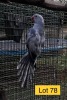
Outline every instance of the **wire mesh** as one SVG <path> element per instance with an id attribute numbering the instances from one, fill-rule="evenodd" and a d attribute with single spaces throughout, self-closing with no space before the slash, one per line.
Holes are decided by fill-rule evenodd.
<path id="1" fill-rule="evenodd" d="M 8 4 L 0 3 L 0 91 L 1 89 L 5 90 L 8 100 L 66 100 L 67 98 L 67 59 L 67 48 L 66 50 L 67 44 L 67 22 L 67 12 L 47 10 L 47 9 L 42 8 L 34 6 L 18 4 L 12 3 L 13 4 Z M 46 40 L 44 46 L 45 50 L 43 50 L 41 54 L 38 58 L 37 61 L 37 66 L 34 75 L 35 75 L 33 78 L 33 84 L 30 83 L 28 88 L 21 88 L 20 83 L 19 81 L 18 83 L 17 70 L 17 65 L 20 59 L 25 53 L 27 49 L 26 46 L 26 33 L 27 31 L 33 24 L 30 19 L 30 18 L 34 13 L 38 13 L 44 16 L 45 22 L 44 28 L 46 35 L 45 33 Z M 59 96 L 35 96 L 34 92 L 34 88 L 35 84 L 44 84 L 48 85 L 49 84 L 54 85 L 58 84 L 61 85 L 61 95 Z M 19 37 L 19 41 L 18 39 L 17 37 Z M 58 49 L 59 48 L 61 49 Z"/>

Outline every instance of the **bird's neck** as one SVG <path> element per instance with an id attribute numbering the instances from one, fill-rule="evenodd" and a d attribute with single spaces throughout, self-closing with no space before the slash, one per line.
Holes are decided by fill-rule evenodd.
<path id="1" fill-rule="evenodd" d="M 44 24 L 40 24 L 34 23 L 33 29 L 34 28 L 39 30 L 43 30 L 44 28 Z"/>

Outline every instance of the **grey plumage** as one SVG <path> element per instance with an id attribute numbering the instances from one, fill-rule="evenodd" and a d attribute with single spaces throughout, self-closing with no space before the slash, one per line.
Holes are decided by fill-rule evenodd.
<path id="1" fill-rule="evenodd" d="M 26 43 L 28 51 L 29 52 L 24 55 L 24 56 L 19 62 L 17 66 L 18 71 L 17 75 L 19 76 L 19 81 L 21 81 L 21 87 L 28 86 L 28 83 L 31 82 L 32 82 L 32 78 L 34 74 L 34 71 L 36 67 L 36 60 L 39 55 L 41 52 L 41 48 L 44 43 L 45 39 L 44 34 L 44 20 L 42 16 L 38 14 L 34 14 L 32 17 L 33 21 L 34 19 L 34 23 L 33 27 L 31 27 L 28 31 L 26 35 Z"/>

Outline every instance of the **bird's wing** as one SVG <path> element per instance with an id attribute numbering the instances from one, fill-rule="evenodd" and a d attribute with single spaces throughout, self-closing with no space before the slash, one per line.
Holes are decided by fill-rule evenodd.
<path id="1" fill-rule="evenodd" d="M 38 30 L 33 28 L 30 28 L 27 34 L 27 47 L 30 52 L 33 52 L 38 54 L 39 50 L 39 48 L 41 41 L 41 36 L 39 34 Z"/>

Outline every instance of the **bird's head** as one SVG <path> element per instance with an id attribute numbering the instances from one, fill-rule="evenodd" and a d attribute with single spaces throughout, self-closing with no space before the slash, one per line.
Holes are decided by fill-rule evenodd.
<path id="1" fill-rule="evenodd" d="M 33 22 L 38 24 L 39 23 L 40 24 L 44 24 L 44 18 L 39 14 L 35 14 L 32 16 L 32 20 Z"/>

